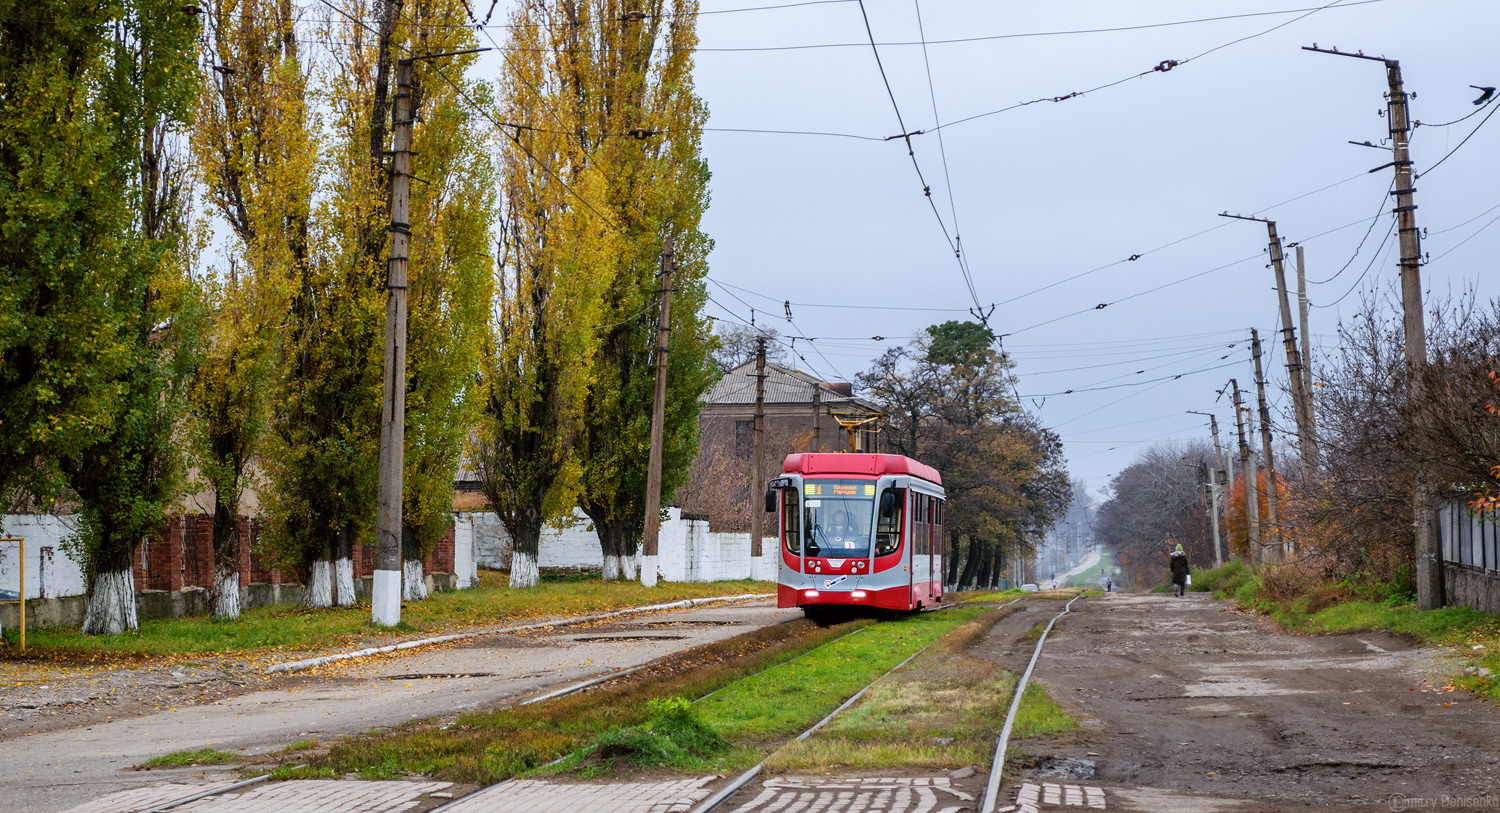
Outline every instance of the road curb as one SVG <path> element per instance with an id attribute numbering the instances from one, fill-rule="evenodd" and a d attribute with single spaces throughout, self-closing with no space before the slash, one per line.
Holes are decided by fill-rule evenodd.
<path id="1" fill-rule="evenodd" d="M 277 664 L 267 667 L 266 674 L 293 673 L 329 663 L 482 636 L 486 635 L 579 624 L 621 616 L 673 609 L 687 609 L 708 604 L 736 602 L 775 597 L 774 593 L 697 598 L 662 604 L 626 608 L 605 613 L 438 636 Z"/>

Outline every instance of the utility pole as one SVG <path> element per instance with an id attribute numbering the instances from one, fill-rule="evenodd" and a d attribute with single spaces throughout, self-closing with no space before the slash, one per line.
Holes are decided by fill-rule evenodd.
<path id="1" fill-rule="evenodd" d="M 1376 169 L 1393 168 L 1396 203 L 1393 213 L 1397 214 L 1404 321 L 1404 348 L 1410 381 L 1409 404 L 1413 406 L 1421 401 L 1421 375 L 1427 363 L 1424 319 L 1420 273 L 1421 251 L 1413 198 L 1415 177 L 1409 151 L 1410 118 L 1399 60 L 1319 48 L 1315 45 L 1305 50 L 1382 62 L 1388 75 L 1387 118 L 1392 145 L 1392 162 Z M 1421 467 L 1416 471 L 1413 495 L 1414 537 L 1418 604 L 1421 609 L 1438 609 L 1445 605 L 1443 568 L 1435 507 L 1432 503 L 1431 475 Z"/>
<path id="2" fill-rule="evenodd" d="M 1313 393 L 1312 358 L 1310 347 L 1309 316 L 1309 304 L 1306 288 L 1306 278 L 1304 262 L 1304 248 L 1300 243 L 1295 246 L 1298 283 L 1299 323 L 1302 369 L 1304 383 L 1306 420 L 1310 432 L 1316 440 L 1316 423 Z"/>
<path id="3" fill-rule="evenodd" d="M 1291 311 L 1284 267 L 1284 254 L 1275 221 L 1253 216 L 1231 215 L 1226 212 L 1221 217 L 1262 222 L 1268 227 L 1269 251 L 1277 288 L 1289 381 L 1298 433 L 1298 446 L 1302 464 L 1304 481 L 1310 481 L 1316 465 L 1317 454 L 1316 443 L 1311 430 L 1302 355 L 1299 349 Z"/>
<path id="4" fill-rule="evenodd" d="M 1241 392 L 1236 379 L 1231 378 L 1230 383 L 1233 390 L 1241 471 L 1245 496 L 1247 532 L 1247 550 L 1249 559 L 1252 564 L 1258 560 L 1261 541 L 1255 469 L 1245 429 Z"/>
<path id="5" fill-rule="evenodd" d="M 413 67 L 416 60 L 476 53 L 491 49 L 482 48 L 413 57 L 397 61 L 397 90 L 393 107 L 393 144 L 391 178 L 386 327 L 378 466 L 376 544 L 376 564 L 372 585 L 372 623 L 378 626 L 395 626 L 401 622 L 401 565 L 407 329 L 407 285 L 410 238 L 409 201 L 411 142 L 413 119 L 412 101 Z"/>
<path id="6" fill-rule="evenodd" d="M 812 408 L 812 452 L 821 452 L 822 385 L 813 381 Z"/>
<path id="7" fill-rule="evenodd" d="M 406 382 L 407 312 L 407 276 L 410 238 L 409 198 L 412 116 L 411 112 L 413 61 L 405 58 L 397 62 L 397 88 L 393 111 L 393 160 L 390 202 L 391 216 L 387 289 L 387 316 L 384 359 L 377 501 L 376 566 L 372 582 L 372 623 L 378 626 L 395 626 L 401 622 L 401 545 L 403 526 L 404 419 Z"/>
<path id="8" fill-rule="evenodd" d="M 652 587 L 656 585 L 660 523 L 660 502 L 668 348 L 670 329 L 670 298 L 674 265 L 674 247 L 672 235 L 665 236 L 661 264 L 661 297 L 657 329 L 655 387 L 650 435 L 640 578 L 643 586 Z"/>
<path id="9" fill-rule="evenodd" d="M 752 568 L 758 564 L 763 554 L 762 545 L 762 495 L 765 485 L 763 453 L 764 419 L 764 389 L 766 357 L 766 337 L 757 337 L 756 372 L 756 396 L 753 431 L 752 478 L 749 499 Z"/>
<path id="10" fill-rule="evenodd" d="M 1261 347 L 1256 329 L 1252 328 L 1252 352 L 1254 360 L 1259 412 L 1264 458 L 1267 477 L 1266 491 L 1267 503 L 1267 516 L 1269 527 L 1269 544 L 1268 559 L 1274 563 L 1281 561 L 1283 552 L 1283 537 L 1278 518 L 1278 486 L 1272 448 L 1271 422 L 1265 392 L 1265 384 L 1261 360 Z"/>
<path id="11" fill-rule="evenodd" d="M 1216 418 L 1215 414 L 1189 410 L 1188 413 L 1209 416 L 1216 457 L 1216 468 L 1213 476 L 1208 478 L 1211 498 L 1211 509 L 1214 525 L 1215 555 L 1215 567 L 1222 566 L 1222 559 L 1221 546 L 1218 527 L 1220 506 L 1220 485 L 1217 478 L 1225 471 Z"/>

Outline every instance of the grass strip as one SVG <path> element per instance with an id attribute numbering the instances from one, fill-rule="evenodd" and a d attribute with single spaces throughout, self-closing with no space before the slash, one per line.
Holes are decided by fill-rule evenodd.
<path id="1" fill-rule="evenodd" d="M 87 653 L 124 653 L 139 656 L 156 656 L 239 653 L 249 651 L 320 651 L 421 633 L 435 633 L 555 615 L 579 615 L 686 599 L 775 591 L 773 584 L 748 580 L 705 583 L 664 582 L 651 589 L 632 582 L 607 582 L 596 579 L 545 582 L 529 590 L 511 590 L 504 574 L 483 571 L 477 588 L 441 592 L 424 601 L 403 604 L 403 623 L 395 629 L 372 626 L 368 602 L 345 608 L 308 608 L 291 604 L 246 610 L 238 620 L 226 621 L 205 617 L 147 620 L 138 631 L 108 636 L 85 636 L 70 627 L 28 630 L 28 658 L 75 657 Z"/>
<path id="2" fill-rule="evenodd" d="M 944 634 L 921 658 L 873 686 L 861 701 L 808 740 L 791 743 L 773 756 L 767 768 L 775 772 L 825 772 L 837 769 L 884 771 L 903 768 L 942 769 L 987 764 L 1015 688 L 1017 676 L 989 660 L 970 655 L 967 651 L 1006 611 L 991 611 Z M 1074 730 L 1078 724 L 1035 683 L 1029 685 L 1019 711 L 1014 734 L 1017 738 L 1042 736 Z"/>
<path id="3" fill-rule="evenodd" d="M 923 613 L 871 626 L 859 635 L 848 637 L 796 661 L 742 680 L 697 705 L 703 720 L 733 742 L 743 745 L 758 745 L 801 733 L 866 685 L 948 631 L 985 613 L 985 608 L 965 607 L 941 612 Z"/>
<path id="4" fill-rule="evenodd" d="M 221 764 L 233 761 L 240 757 L 236 754 L 211 748 L 205 748 L 196 750 L 184 750 L 152 758 L 141 764 L 140 768 L 163 768 Z"/>
<path id="5" fill-rule="evenodd" d="M 676 708 L 651 707 L 651 701 L 674 697 L 690 701 L 801 655 L 872 621 L 864 620 L 823 628 L 803 619 L 762 629 L 688 651 L 627 677 L 571 695 L 529 705 L 466 714 L 449 721 L 417 721 L 390 732 L 353 737 L 333 746 L 327 755 L 313 759 L 310 766 L 376 779 L 418 774 L 456 782 L 488 784 L 527 773 L 561 757 L 576 754 L 557 770 L 578 767 L 587 753 L 614 730 L 662 727 L 673 723 L 662 718 L 678 716 Z"/>

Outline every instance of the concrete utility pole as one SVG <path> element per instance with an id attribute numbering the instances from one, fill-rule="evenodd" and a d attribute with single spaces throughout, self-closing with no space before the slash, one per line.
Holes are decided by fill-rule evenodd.
<path id="1" fill-rule="evenodd" d="M 1216 468 L 1213 476 L 1208 478 L 1211 498 L 1211 512 L 1214 525 L 1215 555 L 1215 567 L 1222 566 L 1222 557 L 1218 523 L 1221 507 L 1220 485 L 1218 479 L 1221 473 L 1227 478 L 1224 467 L 1224 461 L 1221 449 L 1216 417 L 1213 413 L 1200 412 L 1189 410 L 1188 414 L 1196 414 L 1209 417 L 1216 458 Z"/>
<path id="2" fill-rule="evenodd" d="M 376 545 L 376 564 L 372 585 L 372 624 L 393 627 L 401 622 L 401 561 L 407 325 L 407 276 L 410 237 L 409 196 L 412 119 L 411 111 L 413 60 L 404 58 L 397 63 L 397 88 L 393 111 L 393 160 L 390 203 L 391 216 L 387 290 L 387 314 L 378 473 Z"/>
<path id="3" fill-rule="evenodd" d="M 1304 246 L 1296 244 L 1296 265 L 1298 281 L 1299 321 L 1299 331 L 1301 346 L 1303 385 L 1306 396 L 1305 409 L 1308 428 L 1314 439 L 1316 439 L 1316 423 L 1313 393 L 1312 358 L 1310 346 L 1309 315 L 1309 305 L 1306 288 L 1306 278 L 1304 262 Z"/>
<path id="4" fill-rule="evenodd" d="M 1261 540 L 1255 469 L 1246 435 L 1241 393 L 1237 380 L 1232 378 L 1229 385 L 1233 388 L 1241 472 L 1245 495 L 1248 549 L 1248 558 L 1253 565 L 1258 559 Z"/>
<path id="5" fill-rule="evenodd" d="M 1267 477 L 1266 491 L 1267 501 L 1267 519 L 1270 526 L 1268 560 L 1274 563 L 1281 561 L 1283 552 L 1283 537 L 1278 518 L 1278 486 L 1272 448 L 1273 443 L 1270 417 L 1265 392 L 1265 383 L 1262 368 L 1260 344 L 1257 331 L 1252 327 L 1252 353 L 1254 360 L 1259 412 L 1264 458 Z"/>
<path id="6" fill-rule="evenodd" d="M 762 546 L 762 506 L 765 484 L 763 455 L 764 417 L 764 389 L 766 357 L 766 337 L 757 337 L 756 372 L 756 397 L 753 428 L 752 478 L 749 499 L 752 566 L 758 563 L 763 553 Z"/>
<path id="7" fill-rule="evenodd" d="M 814 382 L 812 397 L 812 452 L 821 452 L 822 387 L 818 382 Z"/>
<path id="8" fill-rule="evenodd" d="M 378 457 L 376 564 L 372 586 L 372 623 L 380 627 L 400 624 L 402 563 L 401 558 L 407 329 L 407 284 L 410 237 L 409 200 L 411 141 L 413 120 L 412 101 L 413 67 L 416 60 L 483 52 L 491 49 L 482 48 L 413 57 L 397 61 L 397 90 L 393 107 L 393 142 L 390 202 L 391 221 L 388 261 L 386 343 L 384 355 L 381 424 Z"/>
<path id="9" fill-rule="evenodd" d="M 1298 447 L 1302 462 L 1304 481 L 1310 481 L 1316 465 L 1317 454 L 1316 441 L 1312 434 L 1308 406 L 1309 395 L 1305 388 L 1306 379 L 1303 370 L 1303 359 L 1296 340 L 1296 330 L 1293 322 L 1284 267 L 1284 254 L 1275 221 L 1254 216 L 1231 215 L 1226 212 L 1220 217 L 1261 222 L 1268 227 L 1269 253 L 1277 287 L 1289 381 L 1293 402 L 1293 409 L 1298 431 Z"/>
<path id="10" fill-rule="evenodd" d="M 655 385 L 650 435 L 640 578 L 643 586 L 654 587 L 657 582 L 658 547 L 660 527 L 660 505 L 662 469 L 662 453 L 667 375 L 668 345 L 670 330 L 670 298 L 674 265 L 674 247 L 672 235 L 665 236 L 660 276 L 662 286 L 657 331 Z"/>
<path id="11" fill-rule="evenodd" d="M 1381 62 L 1385 66 L 1388 80 L 1387 117 L 1392 145 L 1392 162 L 1376 169 L 1393 168 L 1396 204 L 1392 212 L 1397 215 L 1404 322 L 1406 364 L 1412 382 L 1409 392 L 1410 405 L 1421 403 L 1421 374 L 1427 363 L 1424 319 L 1420 273 L 1421 257 L 1420 238 L 1415 219 L 1413 163 L 1409 153 L 1410 118 L 1399 60 L 1319 48 L 1315 45 L 1304 50 Z M 1421 609 L 1438 609 L 1445 605 L 1443 564 L 1430 473 L 1419 467 L 1416 472 L 1413 496 L 1414 536 L 1418 604 Z"/>

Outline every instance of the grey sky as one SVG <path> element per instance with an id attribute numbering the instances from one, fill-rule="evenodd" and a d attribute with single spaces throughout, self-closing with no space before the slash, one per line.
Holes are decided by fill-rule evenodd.
<path id="1" fill-rule="evenodd" d="M 1027 400 L 1065 439 L 1072 472 L 1099 487 L 1150 439 L 1205 437 L 1208 429 L 1184 409 L 1215 410 L 1232 434 L 1232 412 L 1214 393 L 1232 375 L 1249 384 L 1248 327 L 1272 338 L 1278 320 L 1264 226 L 1216 218 L 1223 210 L 1270 215 L 1288 241 L 1305 240 L 1310 280 L 1323 280 L 1349 260 L 1390 185 L 1387 152 L 1347 145 L 1346 140 L 1382 139 L 1385 79 L 1381 64 L 1303 52 L 1312 42 L 1401 59 L 1415 119 L 1442 123 L 1473 112 L 1474 85 L 1500 85 L 1494 42 L 1500 6 L 1492 2 L 1389 0 L 1358 5 L 1351 1 L 1185 64 L 1058 104 L 1046 102 L 952 126 L 943 135 L 959 229 L 981 303 L 999 303 L 1055 281 L 1139 254 L 1144 256 L 998 307 L 991 321 L 1017 359 L 1022 395 L 1106 386 L 1239 362 L 1165 383 Z M 789 337 L 891 337 L 885 343 L 831 338 L 796 345 L 811 371 L 848 380 L 888 343 L 946 318 L 964 318 L 972 301 L 901 142 L 713 132 L 705 137 L 714 200 L 705 227 L 715 239 L 711 277 L 770 297 L 711 286 L 712 297 L 740 316 L 773 321 Z M 900 132 L 854 1 L 701 17 L 696 79 L 711 112 L 710 127 L 833 131 L 882 137 Z M 1300 15 L 1285 14 L 1123 32 L 1016 38 L 928 47 L 939 118 L 951 121 L 1027 100 L 1088 89 L 1264 31 Z M 1427 288 L 1438 294 L 1476 283 L 1483 297 L 1500 293 L 1483 264 L 1500 244 L 1500 228 L 1491 228 L 1444 255 L 1500 212 L 1439 235 L 1500 203 L 1495 156 L 1500 123 L 1489 123 L 1437 171 L 1417 182 L 1418 225 L 1429 229 Z M 1318 6 L 1318 2 L 1013 2 L 928 0 L 920 5 L 927 40 L 1134 25 Z M 921 46 L 891 45 L 880 50 L 908 130 L 927 129 L 935 122 Z M 919 40 L 913 0 L 865 0 L 879 42 Z M 1459 143 L 1489 109 L 1458 125 L 1417 129 L 1412 152 L 1419 173 Z M 937 137 L 928 133 L 912 141 L 945 223 L 954 228 Z M 1331 303 L 1356 283 L 1390 225 L 1388 216 L 1378 221 L 1361 257 L 1333 282 L 1310 288 L 1314 304 Z M 1331 340 L 1339 313 L 1351 315 L 1361 296 L 1357 290 L 1335 307 L 1312 311 L 1314 342 Z M 1243 259 L 1236 265 L 1143 296 L 1031 329 L 1027 327 Z M 1393 236 L 1360 285 L 1385 288 L 1397 275 Z M 933 312 L 792 307 L 796 326 L 786 325 L 781 301 L 947 309 Z M 707 49 L 863 42 L 853 47 L 737 52 Z M 785 0 L 704 0 L 704 11 L 789 2 Z M 1269 209 L 1272 205 L 1345 180 L 1333 188 Z M 1284 370 L 1279 350 L 1267 361 Z"/>

